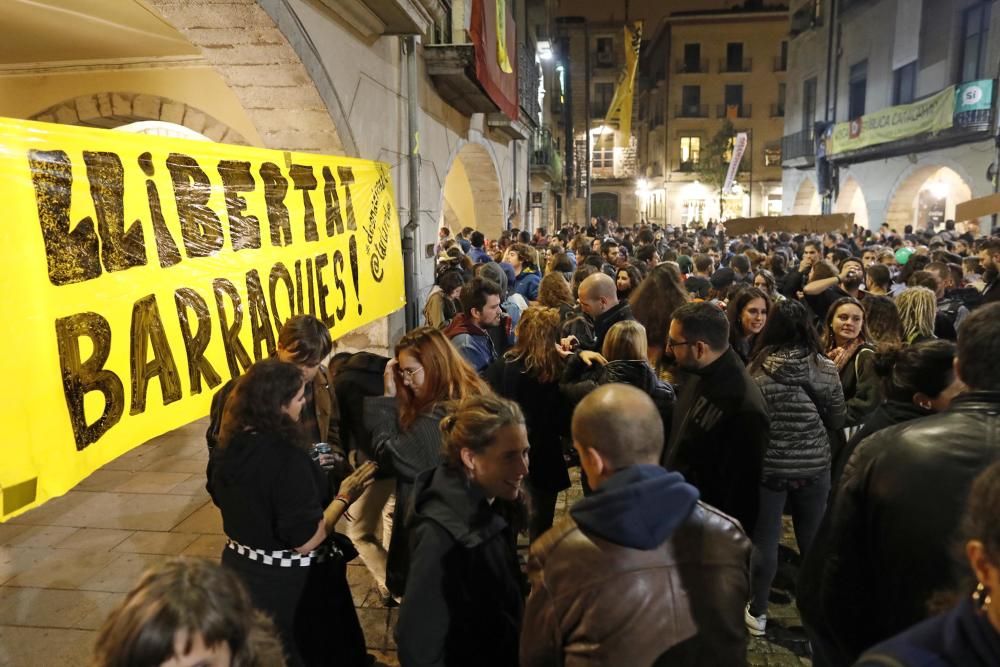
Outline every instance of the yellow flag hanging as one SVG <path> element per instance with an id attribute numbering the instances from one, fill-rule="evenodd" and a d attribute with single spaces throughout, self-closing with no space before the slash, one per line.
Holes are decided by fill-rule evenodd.
<path id="1" fill-rule="evenodd" d="M 614 95 L 605 119 L 605 125 L 617 124 L 621 141 L 627 145 L 631 132 L 631 123 L 633 104 L 634 86 L 638 63 L 642 36 L 642 21 L 637 21 L 631 26 L 626 25 L 624 29 L 625 47 L 625 64 L 619 75 Z"/>
<path id="2" fill-rule="evenodd" d="M 506 0 L 496 0 L 497 49 L 497 58 L 498 64 L 502 72 L 509 74 L 514 71 L 510 62 L 506 46 L 506 9 L 505 11 Z"/>

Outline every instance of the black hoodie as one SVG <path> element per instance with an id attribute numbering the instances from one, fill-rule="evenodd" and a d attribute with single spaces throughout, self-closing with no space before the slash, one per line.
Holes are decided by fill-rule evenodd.
<path id="1" fill-rule="evenodd" d="M 415 481 L 413 510 L 409 513 L 410 565 L 406 594 L 401 607 L 397 630 L 400 662 L 408 667 L 468 667 L 515 667 L 518 663 L 518 641 L 523 611 L 524 582 L 517 561 L 514 532 L 500 513 L 506 503 L 498 500 L 490 503 L 479 486 L 469 481 L 463 473 L 443 464 L 419 475 Z"/>

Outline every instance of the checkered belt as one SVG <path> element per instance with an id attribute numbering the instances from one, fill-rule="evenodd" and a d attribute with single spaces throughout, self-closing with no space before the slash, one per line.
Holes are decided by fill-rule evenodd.
<path id="1" fill-rule="evenodd" d="M 288 568 L 301 567 L 307 567 L 314 563 L 323 562 L 330 556 L 329 544 L 324 544 L 310 552 L 306 554 L 301 554 L 292 550 L 282 550 L 268 551 L 254 548 L 238 543 L 231 539 L 227 539 L 226 547 L 242 556 L 265 565 Z"/>

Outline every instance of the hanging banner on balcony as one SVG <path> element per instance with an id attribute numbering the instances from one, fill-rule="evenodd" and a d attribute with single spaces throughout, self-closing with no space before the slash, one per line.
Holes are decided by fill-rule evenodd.
<path id="1" fill-rule="evenodd" d="M 642 37 L 643 21 L 636 21 L 631 26 L 626 25 L 624 29 L 625 59 L 625 64 L 619 75 L 614 94 L 605 119 L 605 125 L 617 125 L 619 131 L 615 143 L 620 146 L 628 146 L 631 133 L 631 122 L 633 110 L 634 89 Z"/>
<path id="2" fill-rule="evenodd" d="M 516 58 L 510 59 L 507 54 L 507 45 L 516 45 L 516 31 L 509 3 L 504 0 L 472 0 L 472 15 L 469 32 L 474 46 L 475 66 L 476 77 L 490 98 L 504 114 L 513 120 L 519 119 L 518 103 Z"/>
<path id="3" fill-rule="evenodd" d="M 980 80 L 961 84 L 956 88 L 955 125 L 959 127 L 973 130 L 980 129 L 984 130 L 989 128 L 993 103 L 993 80 Z"/>
<path id="4" fill-rule="evenodd" d="M 899 140 L 925 133 L 935 133 L 952 127 L 954 122 L 955 100 L 955 86 L 950 86 L 934 95 L 911 104 L 894 106 L 862 116 L 849 122 L 837 123 L 833 128 L 827 153 L 833 155 Z"/>
<path id="5" fill-rule="evenodd" d="M 4 431 L 0 447 L 0 521 L 65 492 L 97 468 L 139 444 L 207 414 L 214 389 L 274 351 L 281 324 L 294 314 L 314 313 L 337 337 L 404 306 L 400 235 L 388 165 L 376 162 L 13 120 L 0 118 L 0 199 L 4 206 L 1 289 L 8 308 L 0 326 L 7 351 L 0 359 L 0 373 L 8 385 L 0 411 Z"/>
<path id="6" fill-rule="evenodd" d="M 745 132 L 740 132 L 736 134 L 734 141 L 731 160 L 724 183 L 722 190 L 723 195 L 728 195 L 732 194 L 732 190 L 736 175 L 738 172 L 741 161 L 747 147 L 748 141 L 748 134 Z"/>

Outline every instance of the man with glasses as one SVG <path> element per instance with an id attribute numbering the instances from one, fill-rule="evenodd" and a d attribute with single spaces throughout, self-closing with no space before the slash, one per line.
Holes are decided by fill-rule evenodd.
<path id="1" fill-rule="evenodd" d="M 725 313 L 715 305 L 705 302 L 684 304 L 673 313 L 666 348 L 668 354 L 672 354 L 678 366 L 693 375 L 683 388 L 675 408 L 670 435 L 662 460 L 666 469 L 679 472 L 700 491 L 702 500 L 739 520 L 747 534 L 752 534 L 758 506 L 758 492 L 763 456 L 768 439 L 769 418 L 763 397 L 738 356 L 729 345 L 729 325 Z"/>

